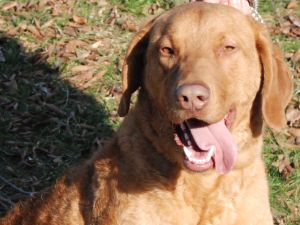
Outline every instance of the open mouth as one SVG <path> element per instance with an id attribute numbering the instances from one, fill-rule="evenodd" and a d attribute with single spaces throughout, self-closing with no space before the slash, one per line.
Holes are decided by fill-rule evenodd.
<path id="1" fill-rule="evenodd" d="M 197 119 L 189 119 L 180 124 L 175 126 L 175 140 L 177 144 L 183 148 L 184 156 L 184 163 L 187 168 L 193 171 L 202 172 L 212 168 L 215 168 L 218 173 L 223 174 L 227 173 L 232 170 L 237 154 L 237 147 L 231 134 L 229 129 L 232 124 L 235 114 L 235 110 L 230 110 L 225 118 L 215 123 L 209 124 Z"/>

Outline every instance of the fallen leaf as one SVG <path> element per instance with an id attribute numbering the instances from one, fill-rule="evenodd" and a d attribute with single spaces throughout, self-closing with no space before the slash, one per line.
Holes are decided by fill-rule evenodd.
<path id="1" fill-rule="evenodd" d="M 78 59 L 83 59 L 87 58 L 90 54 L 91 52 L 89 50 L 83 49 L 76 49 L 76 55 Z"/>
<path id="2" fill-rule="evenodd" d="M 81 33 L 87 33 L 92 31 L 92 28 L 89 26 L 82 26 L 78 28 L 78 31 Z"/>
<path id="3" fill-rule="evenodd" d="M 96 49 L 100 47 L 101 46 L 103 46 L 103 42 L 104 41 L 100 40 L 96 42 L 91 45 L 92 50 L 93 49 Z"/>
<path id="4" fill-rule="evenodd" d="M 80 88 L 85 89 L 89 87 L 95 82 L 102 78 L 106 73 L 105 69 L 104 71 L 102 71 L 96 74 L 89 80 L 83 85 L 82 86 L 82 87 Z"/>
<path id="5" fill-rule="evenodd" d="M 18 3 L 16 2 L 9 2 L 11 3 L 7 3 L 3 5 L 2 9 L 3 11 L 7 11 L 16 7 L 18 7 Z"/>
<path id="6" fill-rule="evenodd" d="M 291 58 L 292 61 L 295 65 L 299 60 L 300 62 L 300 47 L 293 55 Z"/>
<path id="7" fill-rule="evenodd" d="M 34 22 L 37 29 L 40 30 L 41 28 L 40 21 L 36 18 L 34 18 Z"/>
<path id="8" fill-rule="evenodd" d="M 78 24 L 73 22 L 68 22 L 67 26 L 73 27 L 74 28 L 78 28 L 82 26 Z"/>
<path id="9" fill-rule="evenodd" d="M 24 21 L 22 24 L 21 22 L 18 26 L 18 30 L 21 31 L 25 31 L 27 29 L 27 25 Z"/>
<path id="10" fill-rule="evenodd" d="M 96 66 L 86 65 L 79 65 L 75 66 L 70 70 L 74 73 L 83 72 L 91 70 L 96 68 L 94 67 Z"/>
<path id="11" fill-rule="evenodd" d="M 74 27 L 68 26 L 66 26 L 64 27 L 62 32 L 67 35 L 69 36 L 76 37 L 77 35 L 76 29 Z"/>
<path id="12" fill-rule="evenodd" d="M 86 71 L 82 72 L 77 74 L 78 75 L 73 76 L 67 80 L 70 82 L 78 88 L 84 85 L 88 80 L 92 79 L 94 72 L 95 71 Z"/>
<path id="13" fill-rule="evenodd" d="M 31 33 L 37 38 L 41 40 L 42 38 L 43 40 L 43 36 L 42 34 L 36 27 L 32 25 L 28 25 L 26 29 Z"/>
<path id="14" fill-rule="evenodd" d="M 286 118 L 288 122 L 289 126 L 293 126 L 293 125 L 296 121 L 300 119 L 300 110 L 291 105 L 291 106 L 288 107 L 286 113 Z"/>
<path id="15" fill-rule="evenodd" d="M 138 26 L 136 24 L 125 21 L 122 25 L 122 28 L 126 30 L 132 31 L 133 32 L 137 32 L 138 30 Z"/>
<path id="16" fill-rule="evenodd" d="M 300 27 L 292 27 L 291 29 L 291 33 L 297 36 L 300 36 Z"/>
<path id="17" fill-rule="evenodd" d="M 72 18 L 75 23 L 82 25 L 87 24 L 87 19 L 86 18 L 75 15 L 74 14 Z"/>
<path id="18" fill-rule="evenodd" d="M 300 27 L 300 21 L 299 17 L 298 17 L 295 15 L 289 15 L 288 18 L 292 23 L 294 26 L 299 27 Z"/>
<path id="19" fill-rule="evenodd" d="M 287 9 L 297 9 L 298 7 L 298 2 L 296 0 L 292 0 L 292 2 L 291 0 L 287 6 Z"/>
<path id="20" fill-rule="evenodd" d="M 41 27 L 41 29 L 44 29 L 49 27 L 53 25 L 54 21 L 54 19 L 50 19 L 50 20 L 44 23 Z"/>
<path id="21" fill-rule="evenodd" d="M 70 40 L 67 44 L 66 42 L 65 48 L 65 52 L 70 53 L 75 53 L 77 47 L 84 46 L 88 44 L 84 41 L 75 39 L 74 40 Z"/>
<path id="22" fill-rule="evenodd" d="M 48 38 L 53 38 L 57 37 L 56 32 L 53 28 L 48 28 L 43 31 L 43 35 Z"/>
<path id="23" fill-rule="evenodd" d="M 278 168 L 278 170 L 285 179 L 287 179 L 290 175 L 294 169 L 294 167 L 292 163 L 290 163 L 289 158 L 287 156 L 283 155 L 279 155 L 278 158 L 278 160 L 272 164 L 274 166 Z"/>
<path id="24" fill-rule="evenodd" d="M 284 21 L 284 22 L 280 24 L 280 30 L 283 34 L 287 35 L 289 34 L 291 29 L 291 25 L 292 25 L 290 21 Z"/>

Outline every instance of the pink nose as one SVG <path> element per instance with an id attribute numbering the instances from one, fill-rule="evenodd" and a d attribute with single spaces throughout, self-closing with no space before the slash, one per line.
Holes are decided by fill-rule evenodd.
<path id="1" fill-rule="evenodd" d="M 182 109 L 189 110 L 199 110 L 203 108 L 203 107 L 207 102 L 209 98 L 210 94 L 210 92 L 208 88 L 202 85 L 198 84 L 186 84 L 179 86 L 176 91 L 177 99 Z"/>

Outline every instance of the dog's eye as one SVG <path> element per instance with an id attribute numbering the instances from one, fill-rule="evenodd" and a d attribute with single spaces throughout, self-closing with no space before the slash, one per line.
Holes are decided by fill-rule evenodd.
<path id="1" fill-rule="evenodd" d="M 223 50 L 225 51 L 223 52 L 230 52 L 235 50 L 236 48 L 236 46 L 232 45 L 225 45 Z"/>
<path id="2" fill-rule="evenodd" d="M 170 57 L 170 56 L 174 55 L 175 52 L 173 51 L 175 50 L 170 47 L 162 47 L 160 50 L 161 54 L 164 56 Z"/>

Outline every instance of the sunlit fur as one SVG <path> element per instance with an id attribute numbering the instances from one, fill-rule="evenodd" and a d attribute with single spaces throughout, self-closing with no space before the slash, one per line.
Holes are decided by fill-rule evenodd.
<path id="1" fill-rule="evenodd" d="M 0 221 L 0 225 L 182 225 L 273 225 L 269 204 L 266 174 L 261 156 L 263 117 L 270 127 L 278 129 L 285 125 L 284 110 L 291 95 L 292 83 L 278 50 L 274 48 L 263 26 L 233 8 L 220 5 L 212 5 L 195 2 L 175 8 L 145 24 L 133 38 L 128 48 L 123 70 L 123 83 L 124 93 L 121 100 L 119 111 L 120 115 L 127 115 L 119 129 L 106 146 L 81 166 L 59 179 L 52 188 L 33 199 L 20 203 L 14 208 Z M 224 117 L 232 107 L 236 110 L 236 116 L 230 130 L 238 148 L 237 160 L 233 170 L 225 175 L 221 175 L 212 170 L 201 173 L 191 172 L 183 166 L 183 153 L 181 148 L 175 144 L 173 125 L 192 117 L 211 123 L 218 121 Z M 200 111 L 188 113 L 179 108 L 175 96 L 175 90 L 179 84 L 203 82 L 209 87 L 211 94 L 208 104 Z M 173 58 L 162 58 L 159 51 L 161 45 L 170 45 L 174 50 Z M 129 112 L 131 96 L 135 91 L 139 91 L 137 103 Z M 237 45 L 234 51 L 224 48 L 228 42 Z"/>

